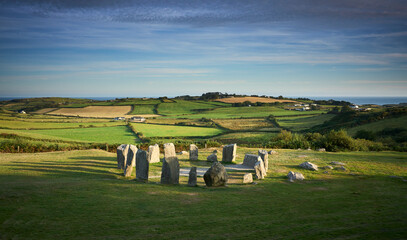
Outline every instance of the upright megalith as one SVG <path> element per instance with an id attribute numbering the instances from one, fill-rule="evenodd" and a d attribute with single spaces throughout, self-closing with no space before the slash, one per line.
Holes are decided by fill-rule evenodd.
<path id="1" fill-rule="evenodd" d="M 217 162 L 215 162 L 207 171 L 204 175 L 204 179 L 206 186 L 210 187 L 225 186 L 228 180 L 228 176 L 225 168 L 221 163 Z"/>
<path id="2" fill-rule="evenodd" d="M 148 181 L 149 165 L 147 154 L 147 152 L 143 150 L 139 149 L 137 152 L 136 163 L 136 178 L 137 180 Z"/>
<path id="3" fill-rule="evenodd" d="M 257 161 L 254 167 L 255 171 L 256 179 L 264 179 L 265 175 L 266 177 L 266 172 L 265 170 L 263 161 L 260 158 L 259 161 Z"/>
<path id="4" fill-rule="evenodd" d="M 255 165 L 260 159 L 261 161 L 261 157 L 257 155 L 251 154 L 246 154 L 244 158 L 243 163 L 242 165 L 250 167 L 253 167 L 253 169 Z"/>
<path id="5" fill-rule="evenodd" d="M 266 173 L 268 170 L 268 152 L 265 150 L 258 150 L 258 154 L 261 158 L 263 160 L 264 166 Z"/>
<path id="6" fill-rule="evenodd" d="M 125 167 L 127 156 L 129 145 L 125 144 L 123 144 L 117 147 L 117 159 L 118 169 L 122 169 L 122 171 Z"/>
<path id="7" fill-rule="evenodd" d="M 162 146 L 164 146 L 164 158 L 176 157 L 175 147 L 173 143 L 166 143 Z"/>
<path id="8" fill-rule="evenodd" d="M 235 161 L 236 155 L 237 145 L 235 144 L 230 144 L 223 147 L 223 151 L 222 162 L 229 163 Z"/>
<path id="9" fill-rule="evenodd" d="M 198 147 L 194 144 L 190 144 L 189 155 L 189 160 L 198 160 Z"/>
<path id="10" fill-rule="evenodd" d="M 160 162 L 160 151 L 159 146 L 160 145 L 157 144 L 149 146 L 148 153 L 148 161 L 149 163 L 153 163 Z"/>
<path id="11" fill-rule="evenodd" d="M 189 174 L 188 185 L 188 186 L 195 187 L 197 186 L 197 167 L 191 167 Z"/>
<path id="12" fill-rule="evenodd" d="M 161 179 L 161 183 L 164 184 L 179 184 L 179 174 L 180 168 L 177 156 L 169 157 L 166 156 L 163 161 Z"/>
<path id="13" fill-rule="evenodd" d="M 138 150 L 136 146 L 132 145 L 127 145 L 127 155 L 124 161 L 125 163 L 124 172 L 124 176 L 129 177 L 132 175 L 133 169 L 136 164 L 135 162 L 137 150 Z"/>
<path id="14" fill-rule="evenodd" d="M 126 161 L 126 165 L 127 165 L 127 161 L 130 161 L 131 162 L 131 166 L 134 167 L 136 166 L 136 156 L 138 149 L 137 147 L 133 145 L 129 145 L 127 157 Z"/>

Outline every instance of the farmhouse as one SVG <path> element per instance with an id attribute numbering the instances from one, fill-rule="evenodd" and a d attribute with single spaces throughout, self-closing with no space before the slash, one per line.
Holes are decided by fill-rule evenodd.
<path id="1" fill-rule="evenodd" d="M 145 122 L 146 119 L 143 117 L 133 116 L 135 117 L 131 117 L 130 121 L 133 122 Z"/>
<path id="2" fill-rule="evenodd" d="M 114 120 L 115 121 L 125 120 L 125 117 L 115 117 Z"/>
<path id="3" fill-rule="evenodd" d="M 23 110 L 19 110 L 21 111 L 19 111 L 17 112 L 21 114 L 25 114 L 27 113 Z"/>

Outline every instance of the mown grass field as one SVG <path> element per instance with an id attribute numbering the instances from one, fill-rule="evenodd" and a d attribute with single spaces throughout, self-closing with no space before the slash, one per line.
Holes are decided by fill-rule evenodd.
<path id="1" fill-rule="evenodd" d="M 80 108 L 61 108 L 57 110 L 48 113 L 48 114 L 57 115 L 71 116 L 92 117 L 112 118 L 117 117 L 124 116 L 131 111 L 131 106 L 86 106 L 88 107 Z"/>
<path id="2" fill-rule="evenodd" d="M 154 105 L 149 105 L 145 104 L 143 105 L 133 105 L 133 110 L 129 113 L 130 115 L 145 114 L 154 114 Z"/>
<path id="3" fill-rule="evenodd" d="M 93 126 L 97 127 L 104 126 L 113 126 L 124 125 L 125 123 L 120 121 L 114 122 L 82 122 L 78 123 L 70 122 L 39 122 L 16 120 L 0 120 L 0 127 L 2 128 L 19 129 L 46 129 L 69 128 L 76 128 Z"/>
<path id="4" fill-rule="evenodd" d="M 238 182 L 243 173 L 230 172 L 231 182 L 228 187 L 216 188 L 204 188 L 202 177 L 198 177 L 199 188 L 186 187 L 187 177 L 181 177 L 179 186 L 166 186 L 158 184 L 160 178 L 151 178 L 148 184 L 133 182 L 134 176 L 125 179 L 117 167 L 115 154 L 97 150 L 78 151 L 26 154 L 0 154 L 0 231 L 3 239 L 189 239 L 246 239 L 250 238 L 275 239 L 404 239 L 407 234 L 407 184 L 399 178 L 389 177 L 396 176 L 407 178 L 407 153 L 384 152 L 376 153 L 363 152 L 357 153 L 321 153 L 312 151 L 278 150 L 278 154 L 271 156 L 268 176 L 256 185 L 243 185 Z M 326 173 L 300 169 L 296 166 L 303 161 L 310 161 L 322 167 L 333 161 L 345 162 L 347 171 L 330 170 Z M 185 155 L 180 158 L 181 167 L 197 166 L 202 167 L 209 165 L 203 161 L 213 149 L 200 151 L 199 161 L 188 162 Z M 303 182 L 289 183 L 285 177 L 289 170 L 302 172 L 307 179 Z M 150 166 L 150 176 L 159 176 L 160 162 Z M 257 149 L 238 149 L 238 162 L 242 161 L 244 154 L 248 152 L 257 152 Z"/>
<path id="5" fill-rule="evenodd" d="M 161 103 L 158 107 L 158 112 L 159 114 L 171 116 L 176 115 L 185 115 L 192 114 L 196 113 L 196 110 L 212 109 L 213 108 L 219 107 L 219 104 L 214 104 L 213 102 L 191 101 L 179 100 L 175 100 L 175 102 Z"/>
<path id="6" fill-rule="evenodd" d="M 163 125 L 148 124 L 138 123 L 130 123 L 138 132 L 142 132 L 145 137 L 181 137 L 179 136 L 186 137 L 200 137 L 213 136 L 222 133 L 222 130 L 216 128 L 202 127 L 179 126 Z"/>
<path id="7" fill-rule="evenodd" d="M 335 115 L 331 114 L 319 114 L 321 115 L 309 116 L 305 116 L 283 117 L 277 117 L 276 119 L 278 123 L 280 126 L 290 130 L 291 131 L 299 131 L 308 129 L 312 127 L 323 123 L 326 121 L 330 120 Z"/>
<path id="8" fill-rule="evenodd" d="M 217 124 L 225 128 L 232 130 L 251 130 L 256 129 L 267 128 L 276 127 L 272 123 L 268 121 L 264 118 L 255 118 L 253 119 L 214 119 L 213 121 Z"/>
<path id="9" fill-rule="evenodd" d="M 351 128 L 347 129 L 348 134 L 352 136 L 353 136 L 360 130 L 365 130 L 375 132 L 377 132 L 387 128 L 407 128 L 407 116 L 401 116 L 401 117 L 386 119 L 376 122 L 366 124 Z"/>
<path id="10" fill-rule="evenodd" d="M 114 126 L 112 127 L 100 127 L 86 128 L 64 129 L 52 129 L 30 130 L 20 130 L 4 129 L 0 129 L 0 133 L 16 134 L 21 136 L 33 138 L 37 139 L 73 141 L 82 142 L 109 143 L 109 144 L 136 143 L 138 140 L 137 136 L 134 134 L 128 126 Z"/>
<path id="11" fill-rule="evenodd" d="M 180 117 L 193 119 L 202 118 L 218 119 L 237 118 L 242 118 L 240 117 L 249 118 L 255 118 L 266 117 L 270 115 L 279 116 L 284 116 L 307 115 L 311 115 L 320 114 L 326 112 L 324 110 L 306 111 L 303 112 L 297 111 L 284 110 L 284 109 L 276 107 L 264 106 L 258 107 L 253 106 L 251 107 L 228 107 L 218 108 L 200 113 L 188 115 L 188 114 L 180 116 L 172 116 L 172 118 L 178 118 Z"/>

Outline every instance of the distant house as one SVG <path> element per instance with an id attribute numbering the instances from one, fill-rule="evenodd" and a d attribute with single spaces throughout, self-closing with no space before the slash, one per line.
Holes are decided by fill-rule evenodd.
<path id="1" fill-rule="evenodd" d="M 359 106 L 357 105 L 354 105 L 350 106 L 350 107 L 355 110 L 359 109 Z"/>
<path id="2" fill-rule="evenodd" d="M 131 117 L 130 121 L 133 122 L 145 122 L 146 119 L 143 117 L 133 116 L 135 117 Z"/>
<path id="3" fill-rule="evenodd" d="M 21 111 L 19 111 L 17 112 L 21 114 L 25 114 L 27 113 L 23 110 L 19 110 Z"/>
<path id="4" fill-rule="evenodd" d="M 125 120 L 125 117 L 116 117 L 115 116 L 114 121 L 118 121 Z"/>

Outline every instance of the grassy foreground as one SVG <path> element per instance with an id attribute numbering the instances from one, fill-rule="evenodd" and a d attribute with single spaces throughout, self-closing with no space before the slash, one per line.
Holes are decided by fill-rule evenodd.
<path id="1" fill-rule="evenodd" d="M 246 238 L 289 239 L 297 238 L 314 239 L 399 239 L 407 237 L 407 183 L 398 178 L 390 178 L 391 174 L 407 178 L 407 154 L 394 152 L 322 153 L 312 151 L 278 150 L 278 154 L 271 156 L 269 173 L 265 180 L 258 181 L 258 185 L 242 185 L 236 180 L 224 188 L 205 188 L 199 176 L 199 187 L 193 188 L 186 186 L 187 177 L 182 177 L 180 186 L 165 186 L 158 184 L 160 178 L 152 178 L 146 185 L 124 178 L 116 168 L 115 154 L 97 150 L 79 151 L 26 154 L 0 154 L 0 231 L 2 239 L 143 239 L 147 238 L 162 239 L 237 239 Z M 335 170 L 312 172 L 295 167 L 303 161 L 310 161 L 322 167 L 335 160 L 346 163 L 347 171 L 343 172 Z M 200 152 L 199 161 L 188 162 L 185 155 L 181 157 L 181 166 L 210 166 L 203 161 L 213 149 Z M 300 183 L 288 183 L 284 176 L 291 170 L 302 172 L 307 180 Z M 258 150 L 238 148 L 238 162 L 242 161 L 244 153 Z M 161 162 L 150 166 L 150 175 L 157 175 Z M 240 178 L 241 174 L 231 173 L 231 178 Z"/>

